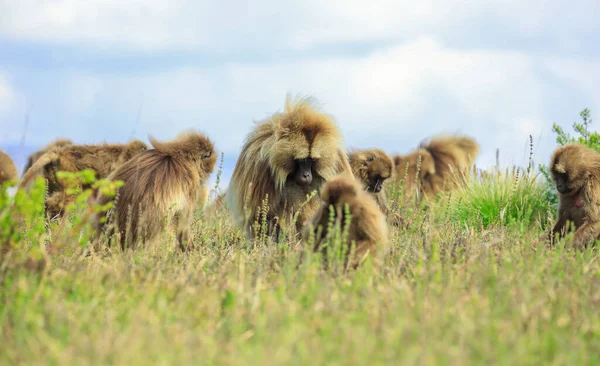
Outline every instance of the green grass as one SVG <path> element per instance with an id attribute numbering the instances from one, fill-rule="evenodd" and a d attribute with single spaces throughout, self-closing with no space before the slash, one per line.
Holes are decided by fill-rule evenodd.
<path id="1" fill-rule="evenodd" d="M 468 177 L 466 186 L 464 188 L 440 194 L 440 204 L 436 206 L 436 212 L 440 221 L 450 221 L 459 223 L 465 226 L 479 226 L 485 228 L 498 224 L 518 227 L 522 230 L 528 230 L 533 224 L 546 225 L 549 214 L 553 215 L 553 210 L 548 201 L 546 187 L 536 175 L 527 170 L 515 168 L 511 170 L 497 171 L 493 170 Z"/>
<path id="2" fill-rule="evenodd" d="M 64 365 L 113 364 L 127 365 L 168 364 L 338 364 L 432 364 L 573 365 L 600 364 L 600 269 L 595 248 L 579 254 L 562 245 L 550 249 L 536 241 L 542 233 L 541 221 L 530 220 L 524 229 L 505 220 L 492 220 L 498 202 L 510 202 L 519 208 L 515 193 L 508 201 L 502 198 L 508 183 L 497 177 L 470 186 L 471 193 L 455 192 L 469 198 L 470 204 L 453 204 L 454 218 L 421 214 L 409 229 L 391 231 L 391 247 L 381 269 L 368 264 L 346 275 L 332 269 L 326 270 L 310 257 L 298 267 L 301 250 L 297 242 L 283 244 L 283 251 L 273 245 L 247 242 L 222 213 L 212 220 L 200 218 L 194 227 L 195 248 L 182 254 L 167 237 L 162 244 L 125 252 L 115 249 L 107 253 L 81 257 L 80 236 L 53 235 L 61 246 L 43 270 L 28 269 L 22 265 L 23 255 L 40 243 L 25 236 L 14 251 L 0 259 L 0 364 L 39 364 Z M 481 216 L 482 210 L 491 218 L 486 228 L 464 224 L 470 214 Z M 537 187 L 521 194 L 537 194 Z M 439 206 L 450 207 L 443 198 Z M 472 209 L 481 200 L 479 212 Z"/>

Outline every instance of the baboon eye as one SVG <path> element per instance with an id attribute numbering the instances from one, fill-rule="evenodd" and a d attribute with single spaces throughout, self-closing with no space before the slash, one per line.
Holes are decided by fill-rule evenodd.
<path id="1" fill-rule="evenodd" d="M 375 156 L 373 155 L 372 155 L 368 157 L 367 162 L 371 162 L 375 160 Z"/>
<path id="2" fill-rule="evenodd" d="M 212 155 L 212 151 L 208 151 L 204 153 L 202 157 L 204 159 L 208 158 Z"/>

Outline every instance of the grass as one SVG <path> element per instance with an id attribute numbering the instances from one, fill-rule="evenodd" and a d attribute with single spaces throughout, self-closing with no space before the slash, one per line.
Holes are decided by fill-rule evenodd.
<path id="1" fill-rule="evenodd" d="M 440 194 L 440 204 L 436 205 L 436 213 L 441 221 L 451 221 L 459 223 L 465 226 L 478 226 L 485 228 L 498 224 L 518 227 L 522 230 L 529 230 L 532 225 L 544 226 L 547 222 L 549 212 L 554 216 L 553 211 L 547 200 L 547 192 L 538 175 L 532 173 L 528 170 L 515 168 L 502 170 L 491 170 L 470 176 L 464 189 L 456 190 Z"/>
<path id="2" fill-rule="evenodd" d="M 381 269 L 367 263 L 354 272 L 343 274 L 309 259 L 299 266 L 300 246 L 295 242 L 282 244 L 282 249 L 264 242 L 247 242 L 220 211 L 214 218 L 199 218 L 194 227 L 194 246 L 190 252 L 180 253 L 167 235 L 162 242 L 134 251 L 111 250 L 107 253 L 81 257 L 80 236 L 53 235 L 62 244 L 42 271 L 25 267 L 18 255 L 40 246 L 31 236 L 19 236 L 20 245 L 0 260 L 0 364 L 86 365 L 91 364 L 145 365 L 150 364 L 420 364 L 580 365 L 600 363 L 600 270 L 596 248 L 582 253 L 571 251 L 566 244 L 550 248 L 536 242 L 547 222 L 530 219 L 526 225 L 512 225 L 506 220 L 489 220 L 489 225 L 466 225 L 485 212 L 491 219 L 502 201 L 515 218 L 526 219 L 529 206 L 520 205 L 516 197 L 537 193 L 539 188 L 502 194 L 510 180 L 494 175 L 457 192 L 458 201 L 439 200 L 439 206 L 450 207 L 455 216 L 428 215 L 419 210 L 411 228 L 391 231 L 391 248 Z M 478 211 L 474 202 L 483 202 Z M 49 230 L 63 230 L 58 225 Z"/>

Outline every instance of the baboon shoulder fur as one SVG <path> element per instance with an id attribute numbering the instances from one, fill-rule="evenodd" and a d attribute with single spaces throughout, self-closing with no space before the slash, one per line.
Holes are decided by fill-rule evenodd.
<path id="1" fill-rule="evenodd" d="M 98 179 L 105 178 L 113 171 L 124 163 L 140 153 L 147 150 L 147 145 L 141 141 L 134 140 L 126 144 L 73 145 L 68 145 L 52 148 L 36 160 L 36 161 L 24 175 L 20 186 L 22 186 L 28 183 L 35 175 L 39 171 L 43 169 L 45 178 L 48 180 L 50 192 L 60 189 L 60 184 L 56 178 L 56 171 L 78 172 L 89 168 L 95 172 Z"/>
<path id="2" fill-rule="evenodd" d="M 166 214 L 170 217 L 175 225 L 179 244 L 184 245 L 189 239 L 189 220 L 195 208 L 203 205 L 203 188 L 216 164 L 216 156 L 212 142 L 201 133 L 189 131 L 168 142 L 160 142 L 151 138 L 153 149 L 145 151 L 124 164 L 108 177 L 109 179 L 124 181 L 124 186 L 119 189 L 114 209 L 114 221 L 121 234 L 121 243 L 135 245 L 138 240 L 150 240 L 163 229 Z M 105 203 L 110 199 L 102 196 L 98 202 Z"/>
<path id="3" fill-rule="evenodd" d="M 73 144 L 70 139 L 59 138 L 51 142 L 47 145 L 41 149 L 29 155 L 26 165 L 23 172 L 25 172 L 43 155 L 50 150 L 54 148 L 67 146 Z"/>

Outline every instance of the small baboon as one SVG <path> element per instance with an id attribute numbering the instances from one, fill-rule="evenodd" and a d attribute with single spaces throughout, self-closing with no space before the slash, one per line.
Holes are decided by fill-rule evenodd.
<path id="1" fill-rule="evenodd" d="M 552 240 L 558 234 L 561 238 L 568 232 L 570 224 L 574 225 L 575 230 L 573 244 L 576 248 L 583 248 L 600 237 L 600 154 L 594 150 L 579 144 L 568 144 L 558 148 L 554 153 L 551 159 L 550 172 L 557 189 L 559 197 L 558 219 L 552 231 Z"/>
<path id="2" fill-rule="evenodd" d="M 308 201 L 306 196 L 318 190 L 325 182 L 343 171 L 351 172 L 340 132 L 331 117 L 317 110 L 309 99 L 291 100 L 288 96 L 284 112 L 276 113 L 265 120 L 258 123 L 254 130 L 248 135 L 236 164 L 226 195 L 226 205 L 231 211 L 234 218 L 245 231 L 248 237 L 253 237 L 259 234 L 259 230 L 254 230 L 253 223 L 266 221 L 268 234 L 274 236 L 278 241 L 281 225 L 285 223 L 286 227 L 290 227 L 294 215 L 299 214 L 295 227 L 300 230 L 318 207 L 318 197 L 314 196 Z"/>
<path id="3" fill-rule="evenodd" d="M 322 203 L 313 217 L 302 231 L 302 239 L 304 243 L 309 243 L 314 236 L 315 251 L 327 252 L 327 247 L 332 245 L 335 240 L 334 235 L 335 230 L 327 231 L 332 215 L 329 207 L 333 205 L 333 213 L 334 227 L 337 226 L 341 232 L 347 232 L 346 242 L 341 244 L 347 245 L 346 258 L 350 267 L 356 268 L 367 255 L 378 257 L 388 245 L 388 230 L 385 218 L 372 196 L 365 191 L 357 180 L 347 175 L 341 175 L 325 183 L 321 192 Z M 354 257 L 349 257 L 354 244 Z M 350 219 L 345 215 L 349 211 Z"/>
<path id="4" fill-rule="evenodd" d="M 143 152 L 127 162 L 110 175 L 108 179 L 124 181 L 124 185 L 118 191 L 118 195 L 113 209 L 114 215 L 113 222 L 118 230 L 122 247 L 128 245 L 135 246 L 138 242 L 152 240 L 165 228 L 165 217 L 174 228 L 179 245 L 184 249 L 190 240 L 190 221 L 194 209 L 201 205 L 202 186 L 206 186 L 208 177 L 215 167 L 217 159 L 212 142 L 205 135 L 192 131 L 183 133 L 172 141 L 162 142 L 149 138 L 154 149 Z M 112 199 L 102 195 L 96 202 L 104 205 Z M 103 225 L 96 219 L 96 228 L 101 229 Z"/>
<path id="5" fill-rule="evenodd" d="M 401 225 L 402 219 L 398 213 L 392 211 L 389 206 L 384 187 L 385 183 L 391 178 L 394 172 L 394 162 L 390 156 L 380 149 L 371 149 L 369 150 L 358 150 L 352 151 L 349 155 L 349 160 L 354 176 L 361 181 L 367 191 L 372 194 L 382 211 L 388 218 L 393 225 Z"/>
<path id="6" fill-rule="evenodd" d="M 60 138 L 51 142 L 47 145 L 41 149 L 31 154 L 28 158 L 27 163 L 23 171 L 23 172 L 27 172 L 36 161 L 43 155 L 47 152 L 54 148 L 67 146 L 73 144 L 71 140 L 62 138 Z"/>
<path id="7" fill-rule="evenodd" d="M 404 191 L 410 198 L 415 194 L 420 196 L 431 197 L 441 191 L 450 190 L 456 187 L 463 182 L 479 152 L 479 146 L 476 141 L 469 137 L 457 135 L 453 136 L 437 136 L 421 143 L 418 149 L 406 155 L 396 155 L 394 159 L 397 180 L 404 180 Z"/>
<path id="8" fill-rule="evenodd" d="M 60 212 L 68 199 L 64 193 L 66 186 L 55 176 L 58 171 L 75 172 L 90 169 L 94 171 L 97 179 L 104 179 L 117 168 L 135 156 L 147 150 L 147 145 L 140 140 L 134 140 L 126 144 L 75 145 L 68 145 L 52 148 L 36 160 L 23 176 L 19 187 L 24 188 L 42 170 L 48 185 L 47 188 L 49 199 L 46 203 L 48 212 Z M 56 192 L 63 193 L 55 196 Z M 55 204 L 55 207 L 48 207 Z"/>
<path id="9" fill-rule="evenodd" d="M 11 182 L 16 183 L 18 179 L 18 172 L 16 167 L 13 161 L 8 154 L 0 150 L 0 184 L 3 184 L 8 181 L 13 181 Z"/>

